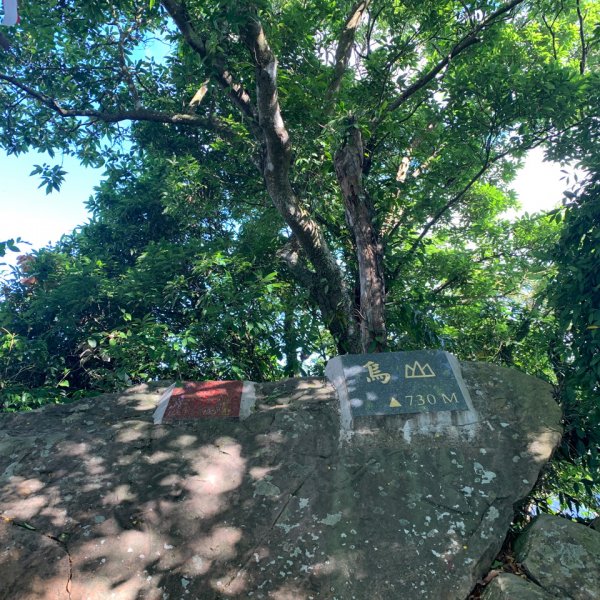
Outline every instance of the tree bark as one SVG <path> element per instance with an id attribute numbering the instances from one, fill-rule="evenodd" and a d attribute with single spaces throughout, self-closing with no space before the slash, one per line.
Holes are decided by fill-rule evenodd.
<path id="1" fill-rule="evenodd" d="M 297 352 L 298 341 L 295 336 L 294 323 L 294 316 L 293 309 L 289 309 L 284 312 L 283 329 L 284 353 L 286 362 L 285 369 L 285 375 L 291 378 L 301 376 L 301 363 L 298 359 Z"/>
<path id="2" fill-rule="evenodd" d="M 352 8 L 339 38 L 335 56 L 334 71 L 333 77 L 326 94 L 326 100 L 329 102 L 334 99 L 338 92 L 346 69 L 347 69 L 355 39 L 356 33 L 365 12 L 368 10 L 371 0 L 358 0 Z"/>
<path id="3" fill-rule="evenodd" d="M 385 350 L 387 339 L 385 317 L 385 284 L 382 260 L 382 247 L 379 234 L 374 221 L 374 208 L 370 199 L 363 188 L 362 176 L 364 155 L 361 133 L 354 120 L 350 118 L 347 136 L 341 148 L 336 153 L 334 159 L 336 173 L 341 189 L 344 202 L 346 220 L 354 241 L 357 257 L 360 293 L 360 305 L 357 312 L 357 317 L 360 324 L 361 348 L 363 352 L 377 352 Z"/>

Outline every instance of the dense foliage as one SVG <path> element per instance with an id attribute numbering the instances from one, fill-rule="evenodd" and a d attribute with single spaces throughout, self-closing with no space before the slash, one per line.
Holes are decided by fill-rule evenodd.
<path id="1" fill-rule="evenodd" d="M 386 1 L 142 1 L 88 2 L 51 0 L 45 3 L 23 3 L 22 25 L 8 32 L 0 57 L 0 146 L 14 155 L 32 149 L 77 155 L 84 164 L 105 165 L 105 179 L 89 205 L 92 221 L 54 247 L 25 255 L 0 290 L 0 391 L 3 410 L 13 410 L 152 379 L 229 377 L 259 380 L 319 372 L 325 359 L 337 352 L 431 347 L 448 349 L 464 359 L 490 360 L 524 370 L 557 384 L 568 430 L 554 475 L 565 500 L 593 502 L 593 486 L 598 483 L 598 334 L 597 179 L 573 190 L 566 208 L 550 216 L 506 217 L 515 200 L 508 186 L 527 150 L 542 145 L 555 160 L 578 160 L 593 174 L 598 123 L 598 3 L 593 1 Z M 49 193 L 58 188 L 66 175 L 59 164 L 41 164 L 36 173 Z"/>
<path id="2" fill-rule="evenodd" d="M 546 292 L 548 303 L 556 320 L 556 336 L 548 340 L 558 382 L 558 390 L 565 418 L 566 430 L 557 460 L 562 467 L 554 476 L 560 480 L 560 496 L 562 504 L 567 506 L 585 503 L 585 497 L 598 498 L 598 489 L 600 466 L 600 325 L 600 180 L 596 166 L 593 173 L 576 194 L 571 195 L 563 211 L 556 213 L 557 218 L 564 214 L 564 222 L 559 240 L 552 252 L 558 275 L 548 284 Z"/>

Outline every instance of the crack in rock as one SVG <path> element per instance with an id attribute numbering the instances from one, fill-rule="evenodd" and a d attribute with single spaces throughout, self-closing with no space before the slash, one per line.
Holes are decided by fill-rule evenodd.
<path id="1" fill-rule="evenodd" d="M 54 536 L 37 529 L 37 528 L 25 522 L 21 522 L 10 520 L 11 524 L 16 527 L 18 527 L 23 530 L 31 532 L 51 540 L 57 544 L 65 553 L 67 557 L 69 565 L 69 572 L 65 589 L 70 600 L 71 598 L 71 587 L 73 575 L 73 561 L 69 550 L 65 541 L 61 540 L 59 536 Z"/>

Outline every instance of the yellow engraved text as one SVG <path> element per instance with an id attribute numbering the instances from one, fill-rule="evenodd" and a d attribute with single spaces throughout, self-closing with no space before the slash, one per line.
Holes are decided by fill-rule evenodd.
<path id="1" fill-rule="evenodd" d="M 372 361 L 368 361 L 365 365 L 362 365 L 367 368 L 368 372 L 367 382 L 372 383 L 370 382 L 379 381 L 384 384 L 390 383 L 391 376 L 389 373 L 381 372 L 379 364 Z"/>
<path id="2" fill-rule="evenodd" d="M 405 378 L 423 378 L 436 377 L 436 376 L 430 365 L 426 362 L 423 366 L 416 360 L 412 366 L 405 364 Z"/>

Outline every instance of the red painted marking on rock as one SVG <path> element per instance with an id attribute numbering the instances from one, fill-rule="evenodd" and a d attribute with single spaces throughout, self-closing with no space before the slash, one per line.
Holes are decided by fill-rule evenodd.
<path id="1" fill-rule="evenodd" d="M 239 418 L 241 400 L 243 385 L 243 381 L 207 381 L 205 382 L 186 382 L 182 386 L 174 388 L 164 415 L 163 420 L 191 420 L 207 418 L 231 417 Z"/>

